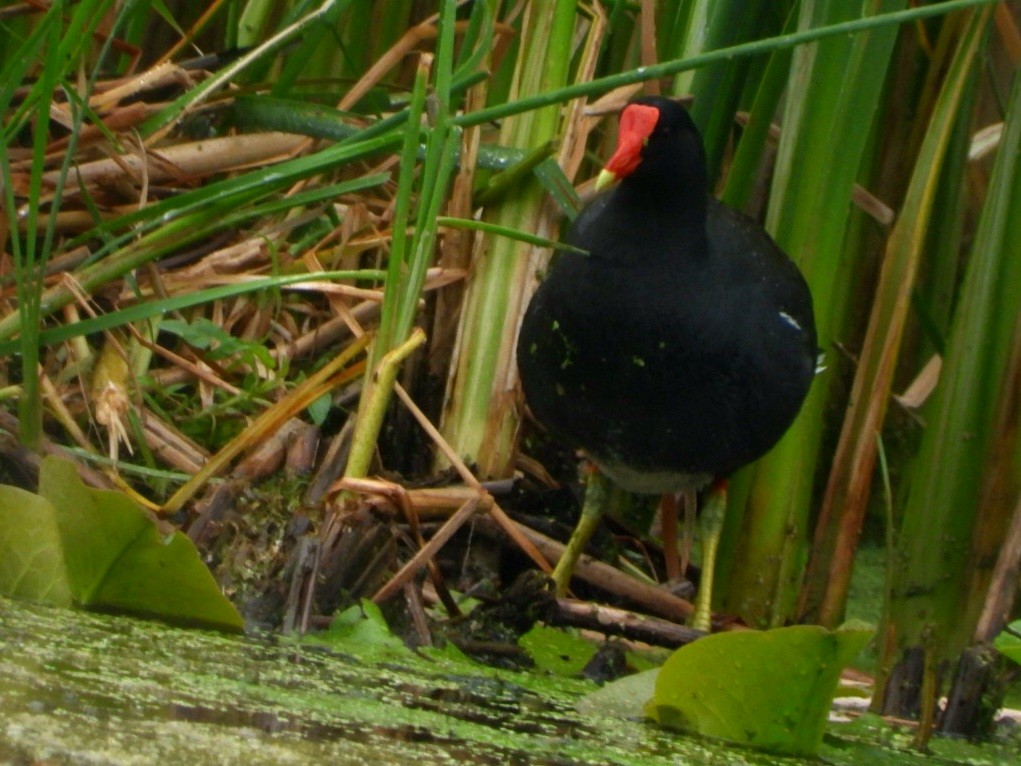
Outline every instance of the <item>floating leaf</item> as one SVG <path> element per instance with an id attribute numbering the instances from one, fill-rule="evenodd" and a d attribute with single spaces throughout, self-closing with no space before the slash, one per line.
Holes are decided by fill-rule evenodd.
<path id="1" fill-rule="evenodd" d="M 597 652 L 597 648 L 594 643 L 568 631 L 536 624 L 528 633 L 520 637 L 518 643 L 529 655 L 538 668 L 556 675 L 571 677 L 578 676 Z"/>
<path id="2" fill-rule="evenodd" d="M 643 717 L 645 704 L 655 692 L 656 680 L 661 669 L 657 667 L 623 677 L 607 684 L 582 698 L 577 707 L 582 714 L 610 716 L 625 719 L 635 719 Z"/>
<path id="3" fill-rule="evenodd" d="M 1002 632 L 998 635 L 994 641 L 994 645 L 997 650 L 1016 663 L 1021 664 L 1021 619 L 1012 623 Z"/>
<path id="4" fill-rule="evenodd" d="M 362 599 L 358 604 L 336 613 L 327 631 L 305 635 L 302 640 L 307 643 L 327 646 L 334 650 L 345 651 L 364 657 L 376 652 L 384 658 L 411 658 L 412 652 L 400 637 L 393 634 L 379 606 L 368 599 Z M 419 646 L 413 654 L 456 666 L 462 665 L 466 668 L 478 668 L 477 664 L 449 641 L 442 646 Z"/>
<path id="5" fill-rule="evenodd" d="M 58 528 L 49 502 L 39 496 L 12 486 L 0 485 L 0 593 L 13 598 L 42 602 L 60 606 L 71 606 L 72 598 L 63 563 L 63 548 Z"/>
<path id="6" fill-rule="evenodd" d="M 394 650 L 401 652 L 407 651 L 404 642 L 398 637 L 393 635 L 378 605 L 367 599 L 362 599 L 359 605 L 354 605 L 335 615 L 326 634 L 318 634 L 312 639 L 317 643 L 327 643 L 334 647 L 347 643 L 361 651 L 372 649 Z"/>
<path id="7" fill-rule="evenodd" d="M 203 564 L 189 538 L 175 530 L 164 533 L 143 509 L 121 492 L 91 489 L 82 483 L 72 462 L 49 456 L 41 463 L 39 496 L 11 487 L 0 487 L 0 593 L 62 606 L 73 604 L 99 609 L 127 611 L 178 622 L 241 630 L 241 616 L 220 591 L 208 568 Z"/>
<path id="8" fill-rule="evenodd" d="M 814 755 L 821 742 L 830 704 L 843 667 L 855 657 L 869 639 L 873 631 L 855 627 L 834 632 L 817 626 L 795 626 L 765 631 L 737 631 L 710 635 L 679 649 L 666 661 L 657 678 L 654 697 L 646 707 L 646 713 L 666 727 L 723 739 L 767 751 L 798 755 Z"/>

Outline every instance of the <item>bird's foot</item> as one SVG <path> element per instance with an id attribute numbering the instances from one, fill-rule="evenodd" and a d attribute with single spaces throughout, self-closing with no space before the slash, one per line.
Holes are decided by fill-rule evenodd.
<path id="1" fill-rule="evenodd" d="M 556 596 L 561 597 L 565 595 L 578 560 L 592 536 L 606 508 L 609 480 L 597 469 L 593 468 L 587 479 L 581 516 L 551 576 L 554 583 Z"/>
<path id="2" fill-rule="evenodd" d="M 713 485 L 706 499 L 700 520 L 702 544 L 702 573 L 691 623 L 693 628 L 707 632 L 711 631 L 711 615 L 712 593 L 716 556 L 725 516 L 727 493 L 727 480 L 718 480 Z"/>

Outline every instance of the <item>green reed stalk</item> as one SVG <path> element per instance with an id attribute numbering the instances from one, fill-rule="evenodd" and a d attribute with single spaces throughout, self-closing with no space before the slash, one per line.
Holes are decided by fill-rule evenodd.
<path id="1" fill-rule="evenodd" d="M 0 163 L 5 207 L 10 235 L 10 246 L 14 259 L 18 312 L 15 316 L 22 330 L 20 336 L 22 394 L 19 400 L 20 438 L 27 447 L 36 448 L 42 435 L 42 404 L 39 374 L 39 340 L 44 271 L 55 243 L 57 216 L 87 104 L 99 70 L 95 66 L 92 76 L 85 80 L 83 93 L 78 93 L 67 80 L 91 50 L 91 34 L 111 5 L 110 0 L 91 0 L 76 5 L 64 26 L 64 17 L 68 10 L 64 1 L 51 4 L 34 32 L 0 74 L 0 113 L 4 113 L 27 74 L 29 61 L 42 61 L 42 68 L 21 104 L 4 126 Z M 46 171 L 52 106 L 60 89 L 65 95 L 72 119 L 71 138 L 65 150 L 56 183 L 46 192 L 53 197 L 47 212 L 42 211 L 38 202 L 43 198 L 43 177 Z M 12 174 L 7 149 L 28 121 L 32 122 L 32 155 L 24 220 L 19 215 L 19 206 L 14 195 Z M 116 16 L 98 56 L 102 62 L 110 50 L 110 43 L 124 17 L 123 11 Z"/>
<path id="2" fill-rule="evenodd" d="M 879 633 L 887 638 L 884 655 L 914 647 L 924 647 L 934 663 L 953 656 L 971 640 L 977 615 L 976 600 L 968 588 L 983 579 L 975 571 L 990 567 L 996 551 L 973 546 L 985 536 L 978 524 L 1001 525 L 1013 502 L 1001 500 L 1001 519 L 979 515 L 984 488 L 997 479 L 989 474 L 990 465 L 1006 471 L 1004 487 L 1018 488 L 1016 457 L 1019 450 L 1015 411 L 1013 428 L 997 421 L 1004 402 L 1017 393 L 1005 372 L 1015 345 L 1021 306 L 1021 262 L 1016 245 L 1021 239 L 1021 77 L 1015 76 L 1004 128 L 948 340 L 942 375 L 928 414 L 928 423 L 911 479 L 898 545 L 895 583 L 888 625 Z M 974 19 L 968 36 L 981 34 L 989 14 L 981 13 Z M 998 449 L 1014 456 L 1015 461 L 990 460 Z M 1005 432 L 1014 443 L 997 443 Z"/>
<path id="3" fill-rule="evenodd" d="M 885 417 L 920 264 L 926 251 L 929 222 L 937 211 L 934 206 L 946 152 L 964 99 L 986 26 L 971 26 L 943 80 L 943 87 L 928 127 L 899 219 L 889 239 L 856 376 L 822 507 L 811 558 L 801 613 L 808 619 L 835 629 L 842 621 L 856 545 L 864 520 L 877 453 L 876 434 L 880 432 Z M 989 15 L 992 9 L 986 8 L 977 16 Z"/>
<path id="4" fill-rule="evenodd" d="M 511 466 L 517 422 L 513 392 L 516 372 L 514 350 L 517 327 L 541 252 L 536 247 L 503 237 L 487 237 L 481 258 L 475 262 L 463 305 L 458 346 L 442 424 L 444 435 L 459 454 L 478 465 L 481 476 L 506 476 Z M 567 0 L 544 0 L 530 4 L 523 25 L 511 97 L 526 98 L 561 87 L 569 77 L 576 4 Z M 546 191 L 531 177 L 484 216 L 489 223 L 544 235 Z M 558 135 L 561 119 L 557 106 L 545 106 L 514 115 L 502 122 L 500 144 L 525 151 L 541 147 Z M 466 125 L 463 116 L 455 121 Z"/>
<path id="5" fill-rule="evenodd" d="M 795 50 L 766 228 L 800 266 L 812 290 L 820 348 L 830 349 L 836 328 L 844 324 L 839 312 L 848 302 L 840 298 L 843 246 L 849 220 L 852 186 L 857 177 L 898 28 L 889 26 L 850 38 L 836 38 Z M 736 497 L 747 496 L 743 527 L 735 558 L 743 564 L 732 573 L 727 605 L 758 626 L 782 624 L 792 616 L 806 550 L 807 527 L 831 372 L 816 378 L 799 418 L 776 447 L 759 462 L 738 474 Z M 867 0 L 853 7 L 843 2 L 804 4 L 798 26 L 808 29 L 846 23 L 849 12 L 879 18 L 897 15 L 888 11 L 905 3 L 901 0 L 889 2 Z"/>

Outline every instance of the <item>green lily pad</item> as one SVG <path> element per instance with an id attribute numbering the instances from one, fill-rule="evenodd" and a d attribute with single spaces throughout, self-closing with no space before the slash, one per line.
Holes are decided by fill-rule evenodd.
<path id="1" fill-rule="evenodd" d="M 538 624 L 519 638 L 518 643 L 528 654 L 538 668 L 559 676 L 572 677 L 580 675 L 590 660 L 594 657 L 598 650 L 594 642 L 585 639 L 573 632 Z"/>
<path id="2" fill-rule="evenodd" d="M 309 638 L 316 643 L 324 643 L 337 648 L 348 644 L 362 650 L 377 650 L 403 652 L 407 651 L 404 642 L 392 633 L 378 605 L 367 599 L 362 599 L 360 604 L 351 606 L 335 615 L 327 631 Z"/>
<path id="3" fill-rule="evenodd" d="M 178 531 L 163 532 L 143 509 L 121 492 L 91 489 L 82 483 L 72 462 L 49 456 L 41 463 L 39 496 L 0 484 L 0 594 L 64 606 L 75 604 L 89 608 L 130 612 L 177 622 L 240 631 L 243 621 L 234 606 L 226 599 L 189 539 Z"/>
<path id="4" fill-rule="evenodd" d="M 419 646 L 413 652 L 400 637 L 392 632 L 379 606 L 368 599 L 361 599 L 360 603 L 336 613 L 327 631 L 307 634 L 301 637 L 303 643 L 326 646 L 336 651 L 347 651 L 360 656 L 375 656 L 380 659 L 395 658 L 407 658 L 413 655 L 474 668 L 479 666 L 449 641 L 442 646 Z"/>
<path id="5" fill-rule="evenodd" d="M 643 706 L 655 692 L 656 680 L 661 670 L 657 667 L 619 678 L 588 694 L 578 702 L 577 708 L 580 713 L 594 716 L 598 715 L 623 719 L 641 719 L 644 715 Z"/>
<path id="6" fill-rule="evenodd" d="M 873 630 L 855 627 L 834 632 L 817 626 L 795 626 L 765 631 L 737 631 L 710 635 L 679 649 L 667 660 L 657 677 L 654 696 L 646 706 L 647 714 L 666 727 L 730 741 L 766 751 L 795 755 L 813 755 L 821 743 L 830 705 L 843 668 L 857 655 L 870 638 Z"/>
<path id="7" fill-rule="evenodd" d="M 1021 619 L 1012 623 L 994 639 L 994 645 L 998 651 L 1016 663 L 1021 664 Z"/>
<path id="8" fill-rule="evenodd" d="M 63 549 L 58 526 L 49 501 L 37 495 L 9 485 L 0 485 L 0 593 L 11 598 L 43 602 L 59 606 L 72 606 L 73 600 L 63 564 Z"/>

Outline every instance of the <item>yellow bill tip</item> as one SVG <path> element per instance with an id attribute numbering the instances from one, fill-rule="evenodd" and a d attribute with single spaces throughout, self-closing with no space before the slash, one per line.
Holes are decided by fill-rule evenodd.
<path id="1" fill-rule="evenodd" d="M 614 172 L 604 168 L 597 177 L 595 184 L 595 190 L 598 191 L 603 189 L 616 180 L 617 176 Z"/>

